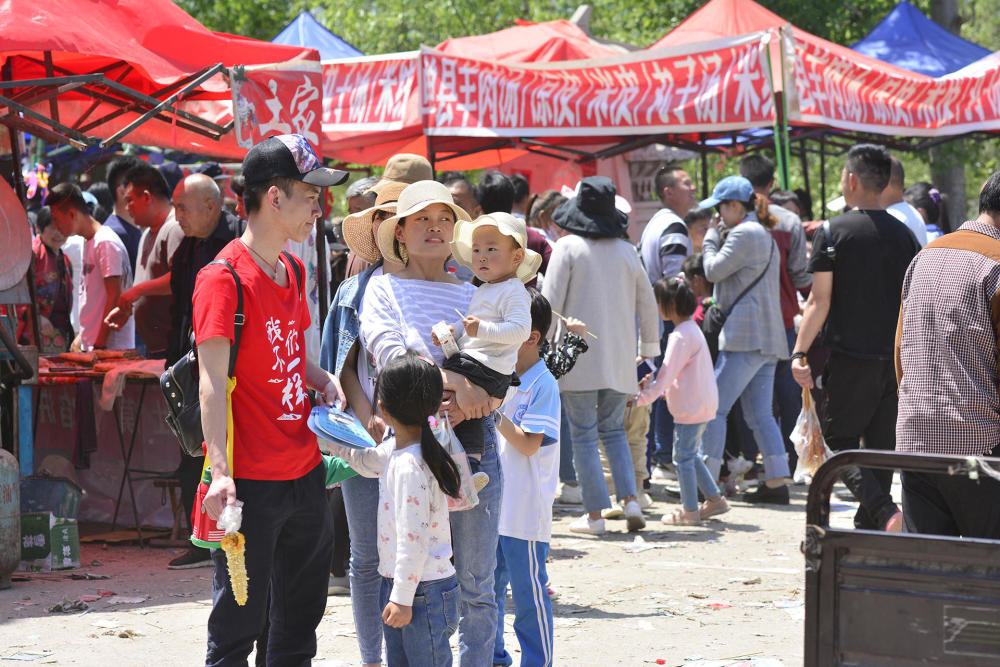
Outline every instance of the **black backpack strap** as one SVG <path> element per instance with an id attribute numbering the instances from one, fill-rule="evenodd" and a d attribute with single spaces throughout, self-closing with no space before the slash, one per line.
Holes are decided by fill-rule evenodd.
<path id="1" fill-rule="evenodd" d="M 228 374 L 229 378 L 234 376 L 235 369 L 242 330 L 245 320 L 243 309 L 243 295 L 241 282 L 236 272 L 229 262 L 225 260 L 214 260 L 209 264 L 222 264 L 228 269 L 234 279 L 237 293 L 237 304 L 234 316 L 234 327 L 233 342 L 230 349 Z"/>
<path id="2" fill-rule="evenodd" d="M 836 255 L 836 247 L 832 235 L 830 219 L 825 219 L 822 223 L 822 227 L 824 235 L 824 239 L 825 245 L 822 250 L 831 263 L 835 261 Z"/>
<path id="3" fill-rule="evenodd" d="M 282 254 L 292 267 L 295 274 L 300 298 L 304 298 L 304 288 L 302 272 L 300 267 L 291 254 L 283 249 Z"/>

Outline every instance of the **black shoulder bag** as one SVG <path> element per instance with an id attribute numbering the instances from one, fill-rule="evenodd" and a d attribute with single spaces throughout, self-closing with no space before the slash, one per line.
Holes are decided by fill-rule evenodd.
<path id="1" fill-rule="evenodd" d="M 195 457 L 203 456 L 203 435 L 199 394 L 199 378 L 197 346 L 192 343 L 191 349 L 160 376 L 160 386 L 167 403 L 166 422 L 178 439 L 184 454 Z M 245 319 L 243 312 L 243 294 L 241 282 L 233 267 L 226 260 L 213 260 L 210 264 L 224 264 L 236 282 L 237 304 L 234 316 L 234 334 L 229 356 L 228 376 L 233 377 L 235 370 L 242 329 Z M 294 260 L 287 252 L 282 251 L 295 271 L 300 296 L 303 292 L 301 271 Z"/>
<path id="2" fill-rule="evenodd" d="M 713 361 L 718 355 L 718 342 L 726 321 L 729 315 L 742 298 L 760 282 L 766 274 L 773 259 L 775 244 L 772 238 L 771 250 L 768 261 L 764 269 L 756 279 L 738 295 L 727 312 L 717 305 L 712 305 L 705 313 L 701 328 L 709 348 Z"/>

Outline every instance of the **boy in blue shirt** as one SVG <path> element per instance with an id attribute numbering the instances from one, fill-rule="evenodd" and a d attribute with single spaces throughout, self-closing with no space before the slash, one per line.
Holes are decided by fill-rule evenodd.
<path id="1" fill-rule="evenodd" d="M 553 662 L 553 612 L 547 589 L 546 560 L 548 556 L 552 525 L 552 506 L 558 483 L 559 459 L 560 407 L 558 384 L 539 355 L 539 348 L 551 324 L 552 314 L 550 304 L 537 290 L 528 288 L 531 299 L 531 334 L 519 349 L 515 370 L 522 384 L 508 389 L 498 425 L 499 439 L 499 454 L 505 486 L 501 504 L 495 588 L 498 611 L 497 633 L 493 665 L 513 665 L 513 659 L 504 647 L 503 634 L 504 628 L 503 617 L 509 583 L 515 607 L 514 631 L 521 646 L 521 666 L 550 666 Z"/>

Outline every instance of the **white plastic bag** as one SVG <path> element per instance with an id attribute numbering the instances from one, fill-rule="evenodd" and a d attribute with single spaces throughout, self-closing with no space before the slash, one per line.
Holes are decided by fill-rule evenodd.
<path id="1" fill-rule="evenodd" d="M 790 438 L 798 456 L 798 461 L 794 475 L 796 479 L 814 475 L 817 468 L 831 456 L 832 452 L 826 445 L 810 391 L 803 388 L 802 409 Z"/>
<path id="2" fill-rule="evenodd" d="M 436 438 L 458 467 L 460 480 L 459 491 L 459 497 L 446 496 L 449 510 L 453 512 L 471 509 L 478 505 L 479 499 L 472 478 L 472 472 L 468 457 L 454 431 L 445 412 L 443 416 L 437 420 L 437 427 L 432 428 Z"/>
<path id="3" fill-rule="evenodd" d="M 227 534 L 234 534 L 240 530 L 242 522 L 242 509 L 244 502 L 237 500 L 234 505 L 226 505 L 221 513 L 217 522 L 217 526 Z"/>

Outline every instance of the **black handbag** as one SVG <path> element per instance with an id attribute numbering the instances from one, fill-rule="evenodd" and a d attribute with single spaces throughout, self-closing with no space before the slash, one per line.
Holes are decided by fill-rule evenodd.
<path id="1" fill-rule="evenodd" d="M 766 274 L 773 259 L 775 244 L 772 238 L 771 250 L 767 264 L 761 274 L 746 288 L 741 292 L 726 311 L 716 304 L 709 307 L 705 312 L 701 327 L 710 351 L 713 360 L 717 359 L 719 338 L 729 315 L 742 298 L 758 284 Z"/>
<path id="2" fill-rule="evenodd" d="M 160 387 L 166 399 L 167 407 L 166 422 L 178 439 L 183 451 L 193 457 L 202 457 L 204 436 L 202 429 L 197 348 L 193 343 L 190 350 L 160 376 Z M 223 264 L 228 268 L 235 282 L 237 293 L 237 305 L 234 317 L 234 334 L 229 356 L 228 377 L 233 377 L 236 363 L 242 328 L 245 320 L 243 312 L 243 295 L 241 281 L 232 266 L 226 260 L 213 260 L 210 264 Z M 300 267 L 286 250 L 282 252 L 295 272 L 300 298 L 304 298 L 304 288 Z"/>
<path id="3" fill-rule="evenodd" d="M 193 457 L 203 456 L 203 444 L 204 438 L 201 420 L 201 409 L 199 397 L 199 364 L 196 345 L 192 343 L 191 349 L 160 376 L 160 387 L 166 399 L 167 409 L 166 422 L 177 438 L 184 453 Z M 210 264 L 224 264 L 232 275 L 236 285 L 237 297 L 237 305 L 234 317 L 234 340 L 230 349 L 228 374 L 231 378 L 234 373 L 242 327 L 244 323 L 242 286 L 239 278 L 232 266 L 226 260 L 213 260 Z"/>

